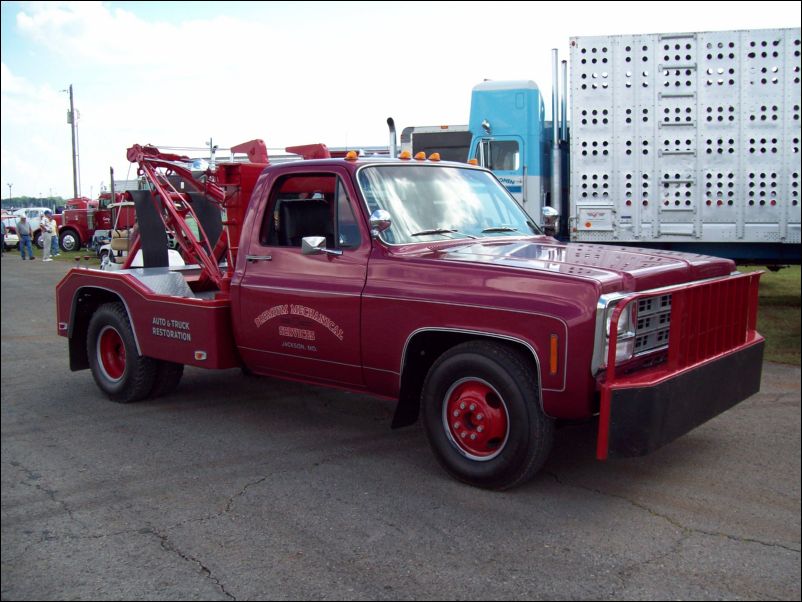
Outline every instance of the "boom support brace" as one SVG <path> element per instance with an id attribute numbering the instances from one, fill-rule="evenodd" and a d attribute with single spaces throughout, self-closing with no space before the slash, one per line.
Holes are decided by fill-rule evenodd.
<path id="1" fill-rule="evenodd" d="M 189 192 L 195 191 L 205 196 L 220 207 L 221 213 L 231 208 L 227 202 L 235 198 L 242 202 L 239 194 L 227 196 L 223 188 L 217 185 L 214 172 L 208 172 L 202 182 L 196 180 L 186 165 L 191 161 L 189 157 L 162 152 L 154 146 L 137 144 L 128 149 L 127 158 L 138 165 L 138 174 L 147 178 L 151 192 L 151 199 L 167 230 L 172 231 L 185 257 L 202 268 L 197 286 L 206 286 L 210 283 L 224 294 L 229 290 L 235 262 L 226 227 L 217 241 L 211 241 L 196 213 Z M 267 162 L 267 150 L 260 139 L 239 146 L 248 148 L 248 154 Z M 135 241 L 125 267 L 129 267 L 139 243 Z M 190 217 L 197 225 L 197 236 L 188 223 Z M 224 256 L 228 260 L 225 271 L 219 265 Z M 176 180 L 180 181 L 181 191 L 176 186 Z"/>

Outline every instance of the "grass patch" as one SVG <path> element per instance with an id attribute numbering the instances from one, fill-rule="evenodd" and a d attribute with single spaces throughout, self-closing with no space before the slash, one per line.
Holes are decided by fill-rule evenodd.
<path id="1" fill-rule="evenodd" d="M 80 251 L 75 251 L 71 252 L 61 251 L 59 257 L 53 257 L 54 261 L 72 264 L 72 266 L 93 267 L 99 267 L 100 261 L 95 252 L 89 250 L 83 249 Z M 88 257 L 91 258 L 87 261 L 84 257 Z M 76 257 L 80 259 L 80 261 L 76 261 Z M 39 257 L 40 253 L 36 255 Z"/>
<path id="2" fill-rule="evenodd" d="M 765 360 L 800 365 L 800 352 L 802 324 L 800 317 L 800 277 L 801 273 L 800 266 L 792 266 L 776 272 L 766 271 L 761 277 L 759 295 L 758 330 L 766 339 Z M 749 266 L 743 266 L 738 269 L 743 272 L 756 271 L 763 268 Z"/>

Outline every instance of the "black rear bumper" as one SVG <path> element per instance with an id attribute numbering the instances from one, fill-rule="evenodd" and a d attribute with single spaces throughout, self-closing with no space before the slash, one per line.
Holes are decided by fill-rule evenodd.
<path id="1" fill-rule="evenodd" d="M 764 342 L 760 342 L 651 386 L 613 389 L 611 393 L 608 450 L 608 457 L 628 457 L 645 455 L 672 441 L 758 392 L 760 387 Z"/>

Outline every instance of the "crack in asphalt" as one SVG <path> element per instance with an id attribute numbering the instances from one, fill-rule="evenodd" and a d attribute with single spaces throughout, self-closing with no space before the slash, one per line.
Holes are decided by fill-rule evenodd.
<path id="1" fill-rule="evenodd" d="M 268 479 L 270 475 L 266 475 L 247 483 L 236 493 L 229 497 L 223 509 L 215 513 L 208 514 L 198 517 L 189 518 L 170 525 L 165 527 L 164 530 L 169 531 L 193 523 L 200 523 L 219 518 L 230 512 L 236 499 L 245 495 L 248 489 L 261 483 Z M 61 538 L 72 540 L 92 540 L 103 539 L 123 535 L 140 534 L 152 532 L 151 528 L 134 527 L 109 533 L 103 533 L 91 535 L 78 535 L 66 534 Z"/>
<path id="2" fill-rule="evenodd" d="M 185 561 L 196 564 L 205 578 L 209 579 L 220 590 L 223 595 L 232 600 L 238 600 L 235 596 L 231 594 L 215 575 L 197 558 L 183 552 L 177 548 L 175 544 L 170 541 L 168 535 L 155 530 L 151 528 L 139 530 L 139 533 L 152 535 L 158 538 L 160 542 L 160 546 L 167 552 L 176 554 Z"/>
<path id="3" fill-rule="evenodd" d="M 266 475 L 246 484 L 239 492 L 234 495 L 230 497 L 223 511 L 215 515 L 218 517 L 230 512 L 236 499 L 244 496 L 247 491 L 250 487 L 255 486 L 263 482 L 268 479 L 268 476 Z"/>
<path id="4" fill-rule="evenodd" d="M 608 497 L 619 499 L 624 501 L 635 507 L 645 511 L 653 516 L 664 520 L 673 526 L 687 533 L 695 533 L 713 537 L 723 537 L 741 543 L 754 543 L 768 547 L 785 549 L 785 550 L 799 554 L 801 550 L 780 543 L 764 541 L 752 538 L 741 537 L 726 533 L 706 530 L 685 525 L 670 516 L 658 512 L 643 504 L 621 495 L 610 493 L 597 489 L 581 485 L 569 484 L 562 481 L 556 473 L 545 471 L 543 473 L 550 476 L 560 485 L 580 489 Z"/>
<path id="5" fill-rule="evenodd" d="M 608 598 L 615 599 L 620 599 L 625 596 L 625 587 L 637 572 L 651 564 L 658 562 L 673 555 L 678 553 L 686 541 L 691 537 L 692 533 L 688 530 L 684 530 L 681 536 L 677 538 L 667 550 L 656 553 L 643 561 L 635 562 L 623 567 L 615 573 L 615 577 L 621 581 L 621 587 L 613 589 Z"/>
<path id="6" fill-rule="evenodd" d="M 57 497 L 58 491 L 44 486 L 44 485 L 33 482 L 43 478 L 40 474 L 24 466 L 20 463 L 12 460 L 9 464 L 25 474 L 25 478 L 19 483 L 42 492 L 53 502 L 59 505 L 66 512 L 70 519 L 85 529 L 89 529 L 88 525 L 76 517 L 73 510 L 67 502 Z"/>

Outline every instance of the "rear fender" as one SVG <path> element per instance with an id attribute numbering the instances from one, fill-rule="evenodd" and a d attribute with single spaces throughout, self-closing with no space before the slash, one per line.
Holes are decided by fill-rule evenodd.
<path id="1" fill-rule="evenodd" d="M 107 303 L 118 302 L 122 303 L 130 320 L 131 313 L 125 300 L 122 296 L 111 290 L 95 287 L 83 287 L 75 291 L 72 300 L 70 312 L 70 317 L 67 327 L 67 334 L 69 345 L 70 371 L 76 371 L 90 368 L 87 353 L 87 333 L 90 320 L 95 311 L 102 305 Z M 142 355 L 140 344 L 134 329 L 134 337 L 138 354 Z"/>

